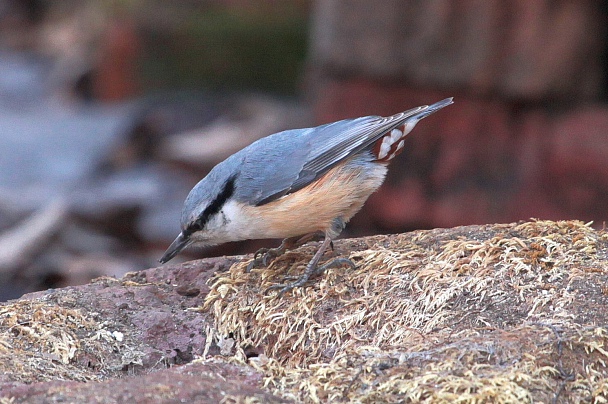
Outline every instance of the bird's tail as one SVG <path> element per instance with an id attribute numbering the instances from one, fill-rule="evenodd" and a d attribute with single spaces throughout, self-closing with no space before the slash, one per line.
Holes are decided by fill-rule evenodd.
<path id="1" fill-rule="evenodd" d="M 377 140 L 372 150 L 374 154 L 379 162 L 387 162 L 391 160 L 396 156 L 401 153 L 404 145 L 404 138 L 415 126 L 420 120 L 453 103 L 453 98 L 450 97 L 429 106 L 424 106 L 417 108 L 418 110 L 406 118 L 402 126 L 393 129 Z"/>

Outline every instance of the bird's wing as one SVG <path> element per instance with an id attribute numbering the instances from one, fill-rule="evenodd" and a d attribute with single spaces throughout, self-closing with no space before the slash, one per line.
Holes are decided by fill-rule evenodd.
<path id="1" fill-rule="evenodd" d="M 248 202 L 257 205 L 263 205 L 305 187 L 345 159 L 371 146 L 385 134 L 411 120 L 419 120 L 453 102 L 450 98 L 429 106 L 422 106 L 388 117 L 371 116 L 340 121 L 313 128 L 287 131 L 264 138 L 250 146 L 244 162 L 242 174 L 248 179 L 241 184 L 247 184 Z"/>

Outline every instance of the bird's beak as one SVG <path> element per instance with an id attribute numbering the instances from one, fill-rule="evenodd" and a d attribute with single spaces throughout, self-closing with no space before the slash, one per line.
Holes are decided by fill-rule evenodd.
<path id="1" fill-rule="evenodd" d="M 181 232 L 168 248 L 163 255 L 159 260 L 160 263 L 163 264 L 167 262 L 173 258 L 182 250 L 190 244 L 190 238 L 183 235 L 183 232 Z"/>

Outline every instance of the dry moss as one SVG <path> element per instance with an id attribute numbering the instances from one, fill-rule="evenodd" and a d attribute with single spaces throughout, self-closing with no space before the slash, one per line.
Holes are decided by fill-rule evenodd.
<path id="1" fill-rule="evenodd" d="M 333 269 L 307 287 L 278 298 L 260 293 L 287 275 L 298 275 L 316 247 L 307 246 L 278 258 L 267 268 L 246 273 L 246 261 L 213 278 L 204 308 L 214 315 L 216 338 L 234 339 L 236 357 L 246 362 L 251 352 L 262 352 L 269 359 L 249 361 L 266 373 L 266 387 L 287 398 L 313 402 L 341 400 L 363 402 L 514 402 L 551 401 L 559 397 L 575 401 L 583 399 L 599 402 L 608 399 L 605 375 L 608 360 L 606 298 L 608 235 L 578 221 L 535 221 L 508 225 L 474 226 L 450 230 L 421 231 L 389 238 L 370 238 L 362 249 L 363 240 L 350 241 L 350 259 L 357 263 L 357 270 Z"/>
<path id="2" fill-rule="evenodd" d="M 28 383 L 57 380 L 89 381 L 102 379 L 105 372 L 120 370 L 125 362 L 131 364 L 137 360 L 130 351 L 120 344 L 118 340 L 122 335 L 107 329 L 108 323 L 99 323 L 93 318 L 95 313 L 86 313 L 82 310 L 66 308 L 44 298 L 28 300 L 20 300 L 0 305 L 0 372 L 6 380 Z M 103 352 L 121 352 L 122 356 L 113 359 L 109 364 L 103 359 L 111 357 Z"/>
<path id="3" fill-rule="evenodd" d="M 75 335 L 75 330 L 95 326 L 77 311 L 63 308 L 34 301 L 21 301 L 9 304 L 0 307 L 0 361 L 3 372 L 10 372 L 12 380 L 29 382 L 54 379 L 64 377 L 71 380 L 76 373 L 76 379 L 86 380 L 91 379 L 87 374 L 74 368 L 70 363 L 75 357 L 76 352 L 81 348 L 81 341 Z"/>

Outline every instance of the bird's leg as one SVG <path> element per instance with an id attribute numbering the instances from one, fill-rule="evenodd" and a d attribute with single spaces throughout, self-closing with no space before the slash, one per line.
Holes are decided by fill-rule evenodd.
<path id="1" fill-rule="evenodd" d="M 324 236 L 319 233 L 310 233 L 303 236 L 299 236 L 286 238 L 282 241 L 279 247 L 275 248 L 262 248 L 255 252 L 253 260 L 248 264 L 247 271 L 248 272 L 254 268 L 268 265 L 268 260 L 280 256 L 288 250 L 297 248 L 305 244 L 310 241 L 322 238 Z"/>
<path id="2" fill-rule="evenodd" d="M 336 267 L 342 265 L 348 265 L 353 269 L 355 269 L 355 265 L 351 260 L 344 258 L 337 258 L 321 266 L 318 266 L 319 261 L 327 249 L 332 243 L 332 239 L 326 235 L 326 237 L 319 249 L 307 265 L 302 275 L 293 282 L 284 284 L 274 285 L 266 289 L 265 294 L 271 290 L 280 289 L 278 295 L 280 297 L 285 293 L 295 288 L 303 286 L 307 283 L 310 278 L 317 276 L 323 273 L 326 269 Z"/>
<path id="3" fill-rule="evenodd" d="M 276 289 L 280 289 L 279 296 L 292 289 L 304 285 L 311 277 L 315 272 L 317 268 L 318 263 L 325 252 L 329 246 L 331 242 L 330 238 L 326 237 L 319 249 L 307 265 L 305 269 L 303 274 L 295 281 L 291 283 L 275 285 L 272 286 L 267 289 L 266 292 Z"/>
<path id="4" fill-rule="evenodd" d="M 327 269 L 334 268 L 344 265 L 349 266 L 353 270 L 357 268 L 354 262 L 347 258 L 337 258 L 328 262 L 323 265 L 316 268 L 312 273 L 311 278 L 315 277 L 324 273 Z"/>

